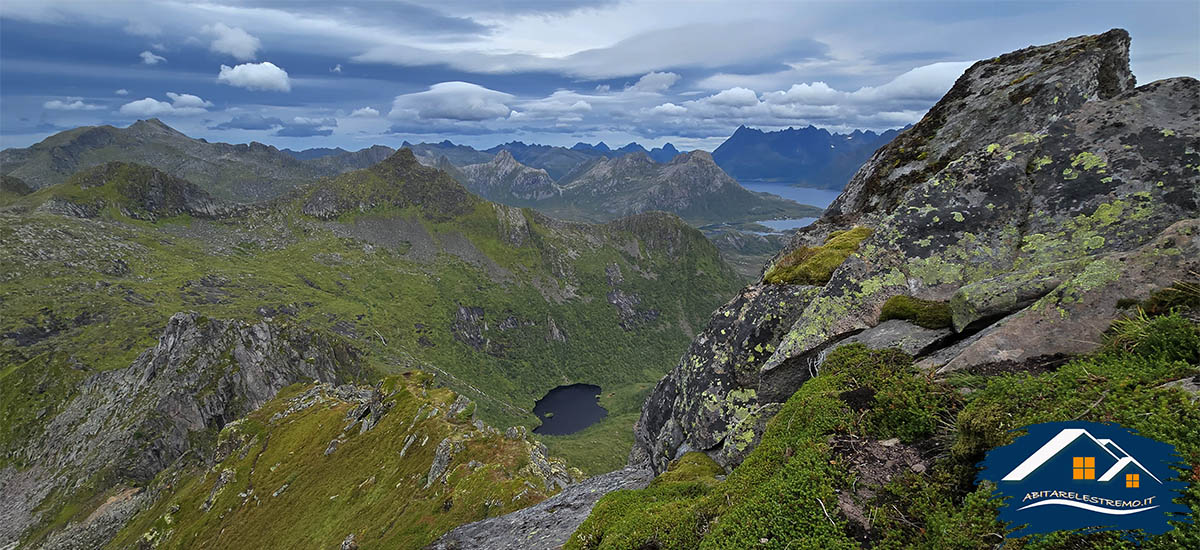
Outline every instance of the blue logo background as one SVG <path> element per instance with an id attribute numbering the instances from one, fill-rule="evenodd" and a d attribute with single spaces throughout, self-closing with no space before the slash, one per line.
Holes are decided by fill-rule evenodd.
<path id="1" fill-rule="evenodd" d="M 1187 483 L 1178 480 L 1179 472 L 1171 468 L 1184 466 L 1173 446 L 1141 436 L 1118 425 L 1076 421 L 1036 424 L 1023 428 L 1027 433 L 1008 445 L 988 452 L 976 479 L 994 482 L 998 488 L 993 497 L 1005 500 L 1006 505 L 1000 507 L 999 519 L 1011 526 L 1025 526 L 1010 536 L 1019 536 L 1077 529 L 1102 530 L 1140 529 L 1149 534 L 1161 534 L 1173 529 L 1168 520 L 1189 521 L 1190 509 L 1173 501 L 1187 489 Z"/>

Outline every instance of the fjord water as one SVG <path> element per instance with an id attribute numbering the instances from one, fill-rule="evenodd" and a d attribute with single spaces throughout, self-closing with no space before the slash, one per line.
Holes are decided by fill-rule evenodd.
<path id="1" fill-rule="evenodd" d="M 588 384 L 573 384 L 565 386 L 559 386 L 551 390 L 541 399 L 536 402 L 533 411 L 542 424 L 534 429 L 534 433 L 549 435 L 564 435 L 577 432 L 607 417 L 607 410 L 599 405 L 598 400 L 601 390 L 600 386 Z"/>
<path id="2" fill-rule="evenodd" d="M 738 182 L 745 188 L 752 191 L 769 193 L 804 204 L 825 208 L 841 193 L 837 190 L 832 190 L 800 187 L 784 183 L 762 182 L 749 180 Z M 777 232 L 791 231 L 811 224 L 816 218 L 807 217 L 801 218 L 770 220 L 762 220 L 755 222 L 768 227 Z"/>
<path id="3" fill-rule="evenodd" d="M 787 183 L 763 182 L 751 180 L 738 181 L 743 187 L 751 191 L 769 193 L 804 204 L 811 205 L 826 209 L 841 192 L 840 190 L 821 189 L 795 186 Z"/>

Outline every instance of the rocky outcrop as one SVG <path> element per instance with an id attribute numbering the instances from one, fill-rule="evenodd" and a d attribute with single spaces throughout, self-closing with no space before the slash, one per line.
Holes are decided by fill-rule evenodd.
<path id="1" fill-rule="evenodd" d="M 923 120 L 875 154 L 816 225 L 800 230 L 777 260 L 802 245 L 821 245 L 831 232 L 866 225 L 872 233 L 822 287 L 751 287 L 715 315 L 678 366 L 650 393 L 638 424 L 631 462 L 663 470 L 669 460 L 688 450 L 702 450 L 729 469 L 757 442 L 758 431 L 732 433 L 760 411 L 770 411 L 819 371 L 821 359 L 838 344 L 856 341 L 879 347 L 899 346 L 916 355 L 922 367 L 942 372 L 1000 362 L 1015 362 L 1092 351 L 1117 313 L 1117 300 L 1144 297 L 1200 270 L 1200 115 L 1200 82 L 1190 78 L 1167 79 L 1136 88 L 1128 67 L 1129 37 L 1122 29 L 1025 49 L 974 64 Z M 880 322 L 881 308 L 889 298 L 900 295 L 948 304 L 954 330 L 927 331 L 900 321 Z M 771 348 L 749 361 L 729 361 L 729 318 L 736 315 L 740 327 L 772 327 L 762 344 Z"/>
<path id="2" fill-rule="evenodd" d="M 560 548 L 588 515 L 595 504 L 602 496 L 616 490 L 644 488 L 654 475 L 649 469 L 627 468 L 590 478 L 582 482 L 568 487 L 556 495 L 528 508 L 502 516 L 460 526 L 426 548 L 432 550 L 548 550 Z"/>
<path id="3" fill-rule="evenodd" d="M 0 472 L 0 488 L 35 486 L 47 492 L 57 489 L 76 490 L 75 484 L 91 479 L 106 486 L 124 482 L 144 483 L 205 440 L 214 440 L 219 429 L 269 401 L 285 385 L 308 380 L 334 382 L 361 375 L 357 350 L 344 342 L 294 326 L 265 322 L 251 325 L 243 322 L 211 319 L 192 312 L 172 315 L 156 346 L 142 353 L 128 368 L 94 374 L 78 388 L 77 395 L 47 425 L 42 436 L 22 448 L 15 460 L 33 466 L 24 470 L 6 469 Z M 17 495 L 0 501 L 0 516 L 6 519 L 0 529 L 0 543 L 14 539 L 37 518 L 37 508 L 45 493 L 33 492 Z M 87 529 L 85 524 L 72 528 Z"/>

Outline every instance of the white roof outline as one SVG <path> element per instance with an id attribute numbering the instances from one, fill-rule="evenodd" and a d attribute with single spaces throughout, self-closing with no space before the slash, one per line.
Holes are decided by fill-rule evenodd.
<path id="1" fill-rule="evenodd" d="M 1085 435 L 1117 461 L 1098 481 L 1108 481 L 1125 467 L 1130 464 L 1134 464 L 1160 484 L 1163 483 L 1132 456 L 1110 439 L 1098 439 L 1091 435 L 1086 429 L 1076 428 L 1067 428 L 1062 430 L 1004 477 L 1001 481 L 1021 481 L 1080 437 Z M 1110 449 L 1110 445 L 1120 451 L 1124 456 L 1119 456 Z"/>

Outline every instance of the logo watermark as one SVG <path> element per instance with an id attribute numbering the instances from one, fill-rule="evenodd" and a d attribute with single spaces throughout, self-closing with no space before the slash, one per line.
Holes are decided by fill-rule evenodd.
<path id="1" fill-rule="evenodd" d="M 1141 436 L 1118 425 L 1087 422 L 1053 422 L 1022 427 L 1027 433 L 1008 445 L 989 451 L 977 479 L 991 481 L 997 485 L 996 497 L 1006 501 L 1000 509 L 999 519 L 1018 529 L 1011 536 L 1041 534 L 1064 530 L 1141 530 L 1150 535 L 1165 533 L 1173 527 L 1167 520 L 1188 521 L 1189 508 L 1173 501 L 1187 489 L 1187 483 L 1178 480 L 1173 466 L 1183 466 L 1173 446 Z"/>

